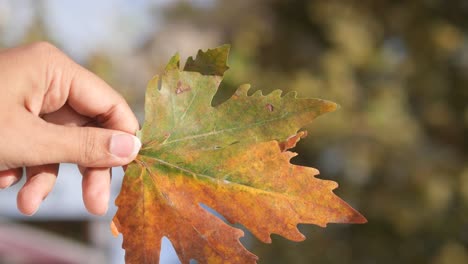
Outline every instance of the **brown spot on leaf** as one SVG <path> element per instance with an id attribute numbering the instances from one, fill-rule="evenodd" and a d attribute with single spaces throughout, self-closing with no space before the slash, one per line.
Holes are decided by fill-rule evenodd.
<path id="1" fill-rule="evenodd" d="M 270 112 L 273 112 L 274 110 L 274 106 L 272 104 L 268 103 L 265 105 L 266 109 Z"/>
<path id="2" fill-rule="evenodd" d="M 191 90 L 191 87 L 189 85 L 185 84 L 184 84 L 180 81 L 178 81 L 176 91 L 175 91 L 177 95 Z"/>

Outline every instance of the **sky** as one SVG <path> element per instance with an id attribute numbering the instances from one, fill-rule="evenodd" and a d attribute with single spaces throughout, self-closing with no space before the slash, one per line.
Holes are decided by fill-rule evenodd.
<path id="1" fill-rule="evenodd" d="M 98 1 L 88 0 L 73 1 L 69 0 L 0 0 L 0 28 L 3 44 L 8 47 L 17 45 L 23 38 L 33 23 L 37 22 L 36 16 L 40 16 L 52 41 L 61 48 L 75 60 L 83 61 L 91 54 L 98 52 L 124 53 L 129 52 L 144 41 L 147 36 L 156 31 L 161 25 L 161 15 L 159 10 L 170 2 L 169 0 L 135 0 L 131 1 L 119 0 L 102 0 Z"/>
<path id="2" fill-rule="evenodd" d="M 78 59 L 82 59 L 88 54 L 95 52 L 104 52 L 109 51 L 115 53 L 129 52 L 142 42 L 149 33 L 155 31 L 160 23 L 156 21 L 157 16 L 152 14 L 155 3 L 163 4 L 164 1 L 141 1 L 105 0 L 95 1 L 91 0 L 71 1 L 49 0 L 45 2 L 47 13 L 46 25 L 52 38 L 61 44 L 66 52 Z"/>

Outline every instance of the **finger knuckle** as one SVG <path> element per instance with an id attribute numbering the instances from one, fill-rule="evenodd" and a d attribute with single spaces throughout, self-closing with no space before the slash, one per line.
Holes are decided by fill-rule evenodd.
<path id="1" fill-rule="evenodd" d="M 29 50 L 34 53 L 42 55 L 47 55 L 45 56 L 59 54 L 62 52 L 59 49 L 52 44 L 48 42 L 44 41 L 39 41 L 41 42 L 36 42 L 29 45 Z"/>
<path id="2" fill-rule="evenodd" d="M 80 138 L 81 138 L 79 145 L 79 163 L 84 164 L 90 164 L 93 162 L 94 152 L 96 148 L 95 142 L 96 140 L 96 135 L 89 129 L 82 129 Z"/>

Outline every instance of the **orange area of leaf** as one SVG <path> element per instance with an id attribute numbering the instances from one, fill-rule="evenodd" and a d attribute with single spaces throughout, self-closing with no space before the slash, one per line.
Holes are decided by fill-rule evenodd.
<path id="1" fill-rule="evenodd" d="M 290 160 L 295 154 L 288 151 L 281 152 L 278 142 L 271 141 L 251 145 L 237 155 L 233 156 L 218 167 L 219 171 L 230 172 L 229 177 L 200 180 L 196 175 L 188 176 L 186 172 L 175 169 L 168 174 L 162 174 L 158 168 L 160 164 L 155 159 L 143 157 L 128 169 L 140 177 L 132 177 L 132 184 L 123 185 L 122 196 L 118 201 L 119 210 L 116 216 L 119 222 L 126 222 L 125 226 L 119 227 L 125 238 L 126 259 L 128 263 L 158 263 L 161 238 L 167 236 L 173 244 L 183 264 L 189 263 L 190 259 L 195 259 L 202 263 L 256 263 L 257 257 L 245 249 L 238 240 L 244 235 L 242 231 L 227 224 L 199 205 L 204 204 L 222 215 L 231 223 L 239 223 L 243 225 L 263 242 L 271 243 L 270 234 L 275 233 L 294 241 L 301 241 L 306 238 L 297 230 L 297 224 L 302 223 L 314 224 L 325 227 L 327 223 L 365 223 L 366 219 L 332 192 L 338 186 L 335 182 L 314 178 L 318 173 L 317 169 L 290 164 Z M 294 146 L 305 133 L 300 133 L 287 140 L 286 147 Z"/>

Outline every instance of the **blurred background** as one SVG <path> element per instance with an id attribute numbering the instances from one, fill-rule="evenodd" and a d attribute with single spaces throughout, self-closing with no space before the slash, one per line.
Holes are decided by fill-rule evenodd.
<path id="1" fill-rule="evenodd" d="M 296 91 L 303 97 L 316 97 L 335 101 L 341 105 L 341 109 L 318 119 L 309 127 L 309 137 L 301 142 L 295 150 L 301 154 L 293 162 L 319 168 L 322 178 L 338 181 L 341 185 L 335 192 L 369 219 L 366 225 L 330 225 L 325 229 L 314 226 L 299 226 L 308 239 L 301 243 L 291 242 L 274 235 L 272 245 L 263 245 L 250 235 L 246 239 L 249 249 L 261 257 L 259 263 L 407 263 L 468 264 L 468 0 L 363 1 L 267 0 L 123 1 L 0 0 L 0 47 L 5 48 L 41 40 L 49 41 L 109 83 L 125 97 L 142 122 L 145 84 L 153 74 L 160 72 L 172 54 L 179 51 L 183 59 L 199 50 L 231 42 L 230 69 L 226 74 L 215 103 L 223 102 L 241 83 L 251 83 L 254 89 Z M 82 204 L 80 177 L 74 166 L 65 163 L 61 168 L 57 185 L 34 217 L 23 217 L 17 212 L 15 196 L 20 184 L 0 192 L 0 263 L 123 263 L 121 240 L 112 238 L 108 225 L 115 208 L 105 217 L 95 218 L 86 213 Z M 161 263 L 179 263 L 166 239 Z M 117 168 L 114 172 L 113 195 L 118 193 L 123 172 Z"/>

